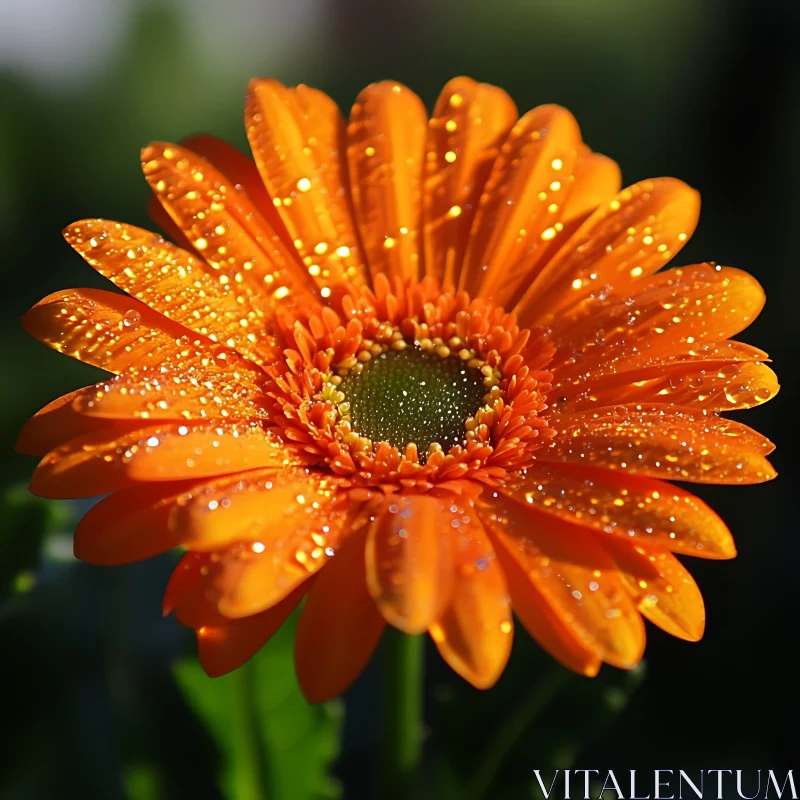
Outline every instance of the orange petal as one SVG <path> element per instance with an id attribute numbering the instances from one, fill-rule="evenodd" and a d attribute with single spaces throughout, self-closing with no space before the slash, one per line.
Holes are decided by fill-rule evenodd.
<path id="1" fill-rule="evenodd" d="M 210 555 L 206 553 L 187 552 L 182 557 L 173 571 L 166 587 L 162 603 L 162 613 L 165 617 L 174 611 L 180 622 L 184 621 L 179 616 L 178 611 L 203 582 L 203 575 L 210 560 Z M 207 623 L 205 619 L 194 624 L 186 623 L 189 627 L 198 627 Z M 218 615 L 215 608 L 214 612 Z"/>
<path id="2" fill-rule="evenodd" d="M 568 463 L 624 470 L 631 474 L 674 480 L 707 483 L 758 483 L 774 478 L 776 473 L 765 457 L 775 448 L 770 441 L 751 428 L 708 412 L 666 405 L 623 405 L 550 418 L 549 422 L 558 431 L 551 444 L 536 453 L 539 461 Z"/>
<path id="3" fill-rule="evenodd" d="M 213 677 L 234 669 L 249 658 L 273 635 L 306 594 L 313 582 L 313 577 L 298 586 L 276 605 L 258 614 L 233 621 L 221 615 L 213 601 L 214 594 L 208 580 L 209 566 L 212 562 L 212 555 L 190 551 L 181 560 L 173 572 L 164 595 L 164 614 L 174 610 L 176 618 L 183 624 L 196 629 L 201 663 L 208 674 Z"/>
<path id="4" fill-rule="evenodd" d="M 764 305 L 764 292 L 752 276 L 738 270 L 704 264 L 668 270 L 638 284 L 630 294 L 617 293 L 605 298 L 601 295 L 564 312 L 551 331 L 550 340 L 559 349 L 548 369 L 553 370 L 556 384 L 593 382 L 611 373 L 706 358 L 713 359 L 712 350 L 724 358 L 722 344 L 744 346 L 738 343 L 720 341 L 739 333 L 757 317 Z M 731 360 L 742 360 L 740 355 Z"/>
<path id="5" fill-rule="evenodd" d="M 511 558 L 523 569 L 538 592 L 576 636 L 583 647 L 600 655 L 604 661 L 622 668 L 632 668 L 641 660 L 645 643 L 644 625 L 623 584 L 613 562 L 590 532 L 578 526 L 569 524 L 510 499 L 500 497 L 481 513 L 481 519 L 493 538 L 493 543 L 503 565 Z"/>
<path id="6" fill-rule="evenodd" d="M 256 553 L 274 550 L 283 558 L 285 549 L 284 538 L 288 537 L 295 541 L 308 536 L 312 558 L 319 558 L 326 547 L 330 547 L 326 529 L 340 525 L 342 516 L 341 503 L 335 507 L 340 480 L 329 474 L 267 469 L 240 473 L 196 486 L 191 493 L 184 494 L 174 510 L 170 526 L 179 533 L 181 544 L 198 551 L 215 550 L 230 543 L 259 541 L 265 546 L 253 548 Z"/>
<path id="7" fill-rule="evenodd" d="M 610 201 L 621 189 L 621 173 L 618 164 L 607 156 L 592 152 L 586 148 L 581 150 L 575 169 L 575 177 L 574 184 L 563 210 L 563 218 L 567 221 L 583 217 L 594 210 L 603 203 Z"/>
<path id="8" fill-rule="evenodd" d="M 728 362 L 700 361 L 694 361 L 608 374 L 592 384 L 578 383 L 555 384 L 553 392 L 560 399 L 553 408 L 560 414 L 599 407 L 630 403 L 655 403 L 667 401 L 671 404 L 712 411 L 730 411 L 758 406 L 775 396 L 780 388 L 774 371 L 764 364 L 746 361 Z"/>
<path id="9" fill-rule="evenodd" d="M 93 506 L 76 527 L 74 543 L 74 554 L 79 560 L 98 565 L 118 565 L 143 560 L 181 545 L 181 539 L 170 527 L 170 517 L 178 499 L 194 485 L 193 481 L 151 484 L 115 493 Z"/>
<path id="10" fill-rule="evenodd" d="M 181 146 L 156 142 L 142 151 L 143 172 L 156 196 L 196 250 L 219 275 L 219 281 L 236 284 L 239 291 L 246 294 L 250 304 L 270 319 L 278 308 L 317 303 L 313 285 L 293 252 L 270 227 L 247 196 L 209 162 Z"/>
<path id="11" fill-rule="evenodd" d="M 502 570 L 496 559 L 494 550 L 476 517 L 467 525 L 462 524 L 454 534 L 455 577 L 451 601 L 440 618 L 430 627 L 429 632 L 442 656 L 452 669 L 477 688 L 486 689 L 494 685 L 504 670 L 510 654 L 513 635 L 511 609 Z"/>
<path id="12" fill-rule="evenodd" d="M 227 276 L 214 272 L 200 259 L 165 241 L 158 235 L 130 225 L 104 220 L 83 220 L 66 227 L 64 237 L 98 272 L 112 281 L 121 289 L 160 313 L 189 329 L 235 349 L 246 357 L 258 363 L 273 361 L 280 351 L 273 336 L 265 328 L 263 311 L 251 303 L 248 294 L 240 289 L 240 284 L 221 280 Z"/>
<path id="13" fill-rule="evenodd" d="M 582 641 L 572 629 L 569 620 L 563 619 L 551 606 L 543 594 L 531 580 L 525 559 L 516 559 L 500 541 L 493 539 L 496 549 L 496 556 L 505 578 L 514 612 L 526 630 L 537 643 L 561 664 L 577 673 L 590 677 L 597 676 L 602 661 L 596 650 L 587 643 Z"/>
<path id="14" fill-rule="evenodd" d="M 559 388 L 555 404 L 562 403 L 562 396 L 567 400 L 585 392 L 588 382 L 601 388 L 627 378 L 617 378 L 618 374 L 640 373 L 646 379 L 662 372 L 682 368 L 689 372 L 710 363 L 727 364 L 770 360 L 767 353 L 743 342 L 729 340 L 705 342 L 687 342 L 682 352 L 672 353 L 650 358 L 646 352 L 642 359 L 638 350 L 625 352 L 622 357 L 614 344 L 604 356 L 601 349 L 594 350 L 592 346 L 582 347 L 570 335 L 555 338 L 560 346 L 547 368 L 553 373 L 552 386 Z M 596 330 L 595 335 L 604 338 L 605 330 Z M 644 338 L 638 343 L 646 348 L 647 342 Z"/>
<path id="15" fill-rule="evenodd" d="M 289 498 L 280 477 L 276 475 L 277 495 L 273 503 L 263 481 L 256 486 L 238 485 L 227 491 L 206 495 L 215 499 L 197 498 L 206 505 L 190 513 L 187 525 L 193 540 L 210 547 L 212 540 L 249 539 L 214 554 L 209 571 L 209 584 L 214 592 L 218 609 L 225 617 L 238 618 L 257 613 L 275 604 L 296 586 L 321 568 L 340 545 L 342 536 L 360 521 L 358 508 L 350 509 L 342 496 L 334 493 L 327 479 L 310 476 L 305 480 L 294 477 L 294 496 Z M 258 509 L 258 500 L 266 508 Z"/>
<path id="16" fill-rule="evenodd" d="M 233 146 L 214 136 L 206 134 L 198 134 L 182 140 L 181 145 L 212 164 L 236 186 L 237 190 L 242 191 L 258 210 L 270 228 L 276 232 L 289 250 L 293 247 L 292 240 L 271 199 L 268 194 L 254 162 Z M 148 214 L 161 230 L 167 233 L 174 242 L 184 249 L 196 253 L 194 247 L 162 206 L 155 193 L 152 191 L 148 204 Z"/>
<path id="17" fill-rule="evenodd" d="M 30 491 L 40 496 L 51 498 L 92 497 L 131 487 L 139 481 L 159 481 L 201 478 L 263 467 L 279 468 L 292 463 L 282 444 L 255 423 L 224 423 L 210 422 L 149 426 L 113 437 L 113 430 L 104 430 L 69 441 L 46 455 L 35 470 Z"/>
<path id="18" fill-rule="evenodd" d="M 199 251 L 194 248 L 194 246 L 175 223 L 159 201 L 155 193 L 151 191 L 147 203 L 147 213 L 152 222 L 179 247 L 187 252 L 199 255 Z"/>
<path id="19" fill-rule="evenodd" d="M 80 437 L 100 431 L 114 431 L 108 434 L 109 439 L 140 427 L 140 422 L 116 421 L 90 417 L 76 411 L 72 405 L 75 399 L 85 392 L 91 391 L 94 387 L 86 387 L 69 393 L 58 398 L 41 409 L 25 423 L 15 444 L 15 451 L 28 455 L 42 456 L 63 443 L 66 439 Z"/>
<path id="20" fill-rule="evenodd" d="M 739 341 L 729 340 L 696 343 L 692 350 L 681 354 L 676 354 L 664 360 L 662 365 L 667 366 L 681 362 L 689 364 L 696 360 L 719 361 L 769 361 L 769 355 L 764 351 L 751 345 Z"/>
<path id="21" fill-rule="evenodd" d="M 75 547 L 76 557 L 95 564 L 121 564 L 143 559 L 178 546 L 185 546 L 199 552 L 216 550 L 227 545 L 264 538 L 264 532 L 273 524 L 300 526 L 297 499 L 299 492 L 305 492 L 310 503 L 326 499 L 320 487 L 329 485 L 330 481 L 322 478 L 303 478 L 269 469 L 240 472 L 203 482 L 192 480 L 148 483 L 119 491 L 95 505 L 83 518 L 76 532 Z M 316 513 L 310 506 L 305 510 Z"/>
<path id="22" fill-rule="evenodd" d="M 290 251 L 293 246 L 293 241 L 272 199 L 268 193 L 257 167 L 253 160 L 233 146 L 218 137 L 206 134 L 198 134 L 182 140 L 181 145 L 210 162 L 221 173 L 232 181 L 238 190 L 242 190 L 257 209 L 268 225 L 282 240 Z"/>
<path id="23" fill-rule="evenodd" d="M 702 638 L 705 625 L 705 610 L 702 596 L 693 578 L 678 560 L 673 555 L 615 539 L 604 539 L 603 546 L 611 556 L 620 571 L 622 578 L 642 614 L 653 623 L 672 635 L 690 641 L 697 641 Z"/>
<path id="24" fill-rule="evenodd" d="M 334 101 L 322 92 L 303 85 L 290 89 L 271 79 L 258 79 L 250 83 L 245 112 L 247 133 L 258 169 L 300 255 L 319 286 L 325 289 L 334 283 L 346 280 L 362 283 L 366 272 L 347 197 L 348 177 L 344 154 L 344 122 Z"/>
<path id="25" fill-rule="evenodd" d="M 175 363 L 188 364 L 202 359 L 236 357 L 232 352 L 164 317 L 137 300 L 128 296 L 96 289 L 74 289 L 54 293 L 37 303 L 22 319 L 23 325 L 30 334 L 55 350 L 110 372 L 122 372 L 133 366 L 139 367 L 156 366 L 169 359 Z"/>
<path id="26" fill-rule="evenodd" d="M 409 634 L 422 633 L 439 617 L 449 602 L 453 586 L 453 566 L 451 544 L 454 529 L 453 522 L 458 522 L 458 517 L 449 510 L 450 500 L 424 495 L 389 496 L 370 528 L 366 548 L 367 581 L 370 592 L 383 616 L 392 625 Z"/>
<path id="27" fill-rule="evenodd" d="M 529 274 L 527 281 L 523 281 L 512 299 L 507 302 L 507 306 L 515 305 L 534 278 L 576 232 L 586 220 L 600 205 L 611 201 L 621 188 L 621 172 L 616 162 L 604 155 L 592 152 L 584 143 L 578 148 L 578 156 L 574 170 L 574 179 L 560 214 L 559 226 L 553 226 L 554 234 L 538 256 L 536 270 Z"/>
<path id="28" fill-rule="evenodd" d="M 556 318 L 563 307 L 609 286 L 625 295 L 631 294 L 628 289 L 638 278 L 652 274 L 666 264 L 680 249 L 693 232 L 698 220 L 700 203 L 698 193 L 682 182 L 668 177 L 640 182 L 624 190 L 614 199 L 600 207 L 563 246 L 542 271 L 520 300 L 515 310 L 524 326 L 541 326 Z"/>
<path id="29" fill-rule="evenodd" d="M 354 682 L 372 656 L 385 624 L 367 588 L 364 551 L 366 544 L 366 527 L 351 535 L 334 557 L 316 577 L 299 621 L 295 642 L 295 660 L 298 682 L 307 700 L 312 703 L 324 702 L 341 694 Z"/>
<path id="30" fill-rule="evenodd" d="M 566 109 L 552 105 L 536 107 L 523 116 L 511 130 L 492 168 L 473 224 L 459 285 L 473 296 L 485 298 L 498 305 L 505 304 L 523 280 L 529 280 L 547 244 L 558 232 L 565 202 L 571 192 L 581 133 L 574 118 Z"/>
<path id="31" fill-rule="evenodd" d="M 198 629 L 204 626 L 219 627 L 229 624 L 233 621 L 222 615 L 217 607 L 217 595 L 210 581 L 210 569 L 213 563 L 214 554 L 194 552 L 187 552 L 178 564 L 172 574 L 166 588 L 163 603 L 164 614 L 174 611 L 176 620 L 187 627 Z"/>
<path id="32" fill-rule="evenodd" d="M 528 469 L 519 485 L 504 487 L 503 492 L 521 503 L 529 503 L 540 511 L 628 541 L 633 545 L 643 545 L 713 559 L 727 559 L 736 556 L 735 545 L 728 529 L 719 517 L 700 499 L 677 487 L 664 482 L 603 469 L 540 462 Z"/>
<path id="33" fill-rule="evenodd" d="M 175 420 L 197 420 L 219 418 L 229 421 L 266 419 L 265 397 L 259 385 L 254 382 L 253 376 L 241 371 L 235 361 L 231 366 L 210 359 L 208 365 L 186 366 L 164 363 L 157 367 L 132 368 L 128 371 L 75 393 L 72 405 L 81 415 L 114 419 Z"/>
<path id="34" fill-rule="evenodd" d="M 298 605 L 308 590 L 307 581 L 274 606 L 258 614 L 231 621 L 223 625 L 206 625 L 197 629 L 198 655 L 202 667 L 209 677 L 218 677 L 234 670 L 251 658 L 278 630 Z"/>
<path id="35" fill-rule="evenodd" d="M 503 141 L 517 118 L 517 110 L 512 100 L 503 90 L 488 84 L 480 84 L 465 76 L 448 81 L 438 98 L 428 130 L 424 193 L 425 266 L 427 275 L 438 279 L 444 288 L 451 289 L 457 285 L 469 233 L 484 186 Z"/>
<path id="36" fill-rule="evenodd" d="M 421 261 L 422 255 L 421 227 L 423 171 L 427 130 L 427 113 L 420 99 L 410 89 L 390 81 L 385 81 L 368 86 L 360 93 L 353 107 L 347 131 L 347 151 L 355 216 L 373 279 L 379 273 L 416 280 L 423 273 Z"/>

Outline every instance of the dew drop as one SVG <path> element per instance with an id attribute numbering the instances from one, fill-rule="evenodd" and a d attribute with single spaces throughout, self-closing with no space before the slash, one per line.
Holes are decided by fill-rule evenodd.
<path id="1" fill-rule="evenodd" d="M 672 376 L 669 380 L 669 384 L 672 389 L 677 389 L 684 385 L 686 378 L 683 376 L 678 375 Z"/>
<path id="2" fill-rule="evenodd" d="M 122 319 L 122 323 L 124 327 L 130 329 L 135 327 L 139 324 L 141 320 L 141 316 L 139 312 L 135 310 L 128 310 L 124 315 Z"/>

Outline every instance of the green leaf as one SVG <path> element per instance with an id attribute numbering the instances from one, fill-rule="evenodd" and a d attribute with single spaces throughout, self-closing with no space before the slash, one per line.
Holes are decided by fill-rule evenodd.
<path id="1" fill-rule="evenodd" d="M 330 775 L 330 766 L 339 753 L 342 710 L 338 702 L 315 706 L 307 704 L 300 691 L 294 674 L 293 647 L 297 615 L 294 615 L 259 653 L 236 671 L 220 678 L 208 678 L 195 658 L 184 660 L 175 666 L 175 677 L 184 697 L 216 744 L 222 756 L 222 769 L 219 777 L 220 787 L 228 800 L 327 800 L 341 796 L 341 788 Z"/>
<path id="2" fill-rule="evenodd" d="M 33 496 L 24 485 L 12 485 L 4 490 L 0 498 L 0 517 L 3 521 L 0 537 L 0 603 L 13 595 L 27 592 L 35 586 L 35 570 L 39 562 L 42 543 L 47 535 L 60 530 L 71 529 L 73 521 L 69 504 L 61 502 L 46 500 Z"/>

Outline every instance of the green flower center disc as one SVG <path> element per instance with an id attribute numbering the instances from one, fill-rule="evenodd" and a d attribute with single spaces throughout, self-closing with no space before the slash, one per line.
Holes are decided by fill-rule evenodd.
<path id="1" fill-rule="evenodd" d="M 344 377 L 339 387 L 350 407 L 350 419 L 354 432 L 375 442 L 388 442 L 403 452 L 408 443 L 416 443 L 420 461 L 424 464 L 430 444 L 438 442 L 446 453 L 453 445 L 465 443 L 465 423 L 482 405 L 486 390 L 481 372 L 453 356 L 445 358 L 425 353 L 415 346 L 398 351 L 390 350 L 365 363 L 362 371 L 358 374 L 351 372 Z"/>

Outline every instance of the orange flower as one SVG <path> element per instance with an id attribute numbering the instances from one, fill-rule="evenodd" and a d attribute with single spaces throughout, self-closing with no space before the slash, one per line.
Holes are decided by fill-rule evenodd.
<path id="1" fill-rule="evenodd" d="M 503 90 L 459 77 L 445 86 L 430 122 L 418 96 L 394 82 L 370 85 L 358 98 L 346 125 L 332 100 L 316 90 L 257 79 L 246 97 L 246 125 L 255 163 L 211 136 L 145 148 L 142 167 L 155 197 L 153 216 L 177 244 L 132 226 L 98 219 L 73 223 L 64 235 L 87 262 L 128 294 L 88 289 L 59 292 L 44 299 L 24 317 L 25 328 L 49 346 L 112 373 L 110 378 L 57 399 L 27 422 L 17 447 L 42 457 L 31 490 L 52 498 L 108 495 L 85 516 L 76 532 L 75 555 L 95 564 L 120 564 L 183 546 L 186 551 L 168 586 L 164 607 L 197 632 L 201 662 L 211 676 L 231 671 L 257 651 L 305 596 L 296 642 L 297 675 L 308 698 L 316 702 L 343 692 L 365 666 L 387 622 L 410 634 L 428 631 L 451 667 L 478 688 L 492 686 L 505 666 L 512 642 L 512 608 L 520 622 L 560 663 L 591 676 L 603 661 L 626 669 L 640 662 L 645 644 L 644 617 L 681 639 L 698 640 L 705 624 L 702 596 L 675 554 L 721 559 L 736 555 L 728 528 L 702 501 L 664 480 L 734 484 L 774 478 L 768 439 L 719 413 L 758 405 L 779 389 L 762 351 L 732 340 L 761 310 L 765 296 L 753 277 L 712 263 L 662 271 L 692 233 L 699 213 L 698 193 L 674 178 L 646 180 L 621 191 L 617 164 L 583 145 L 575 118 L 559 106 L 539 106 L 521 117 Z"/>

